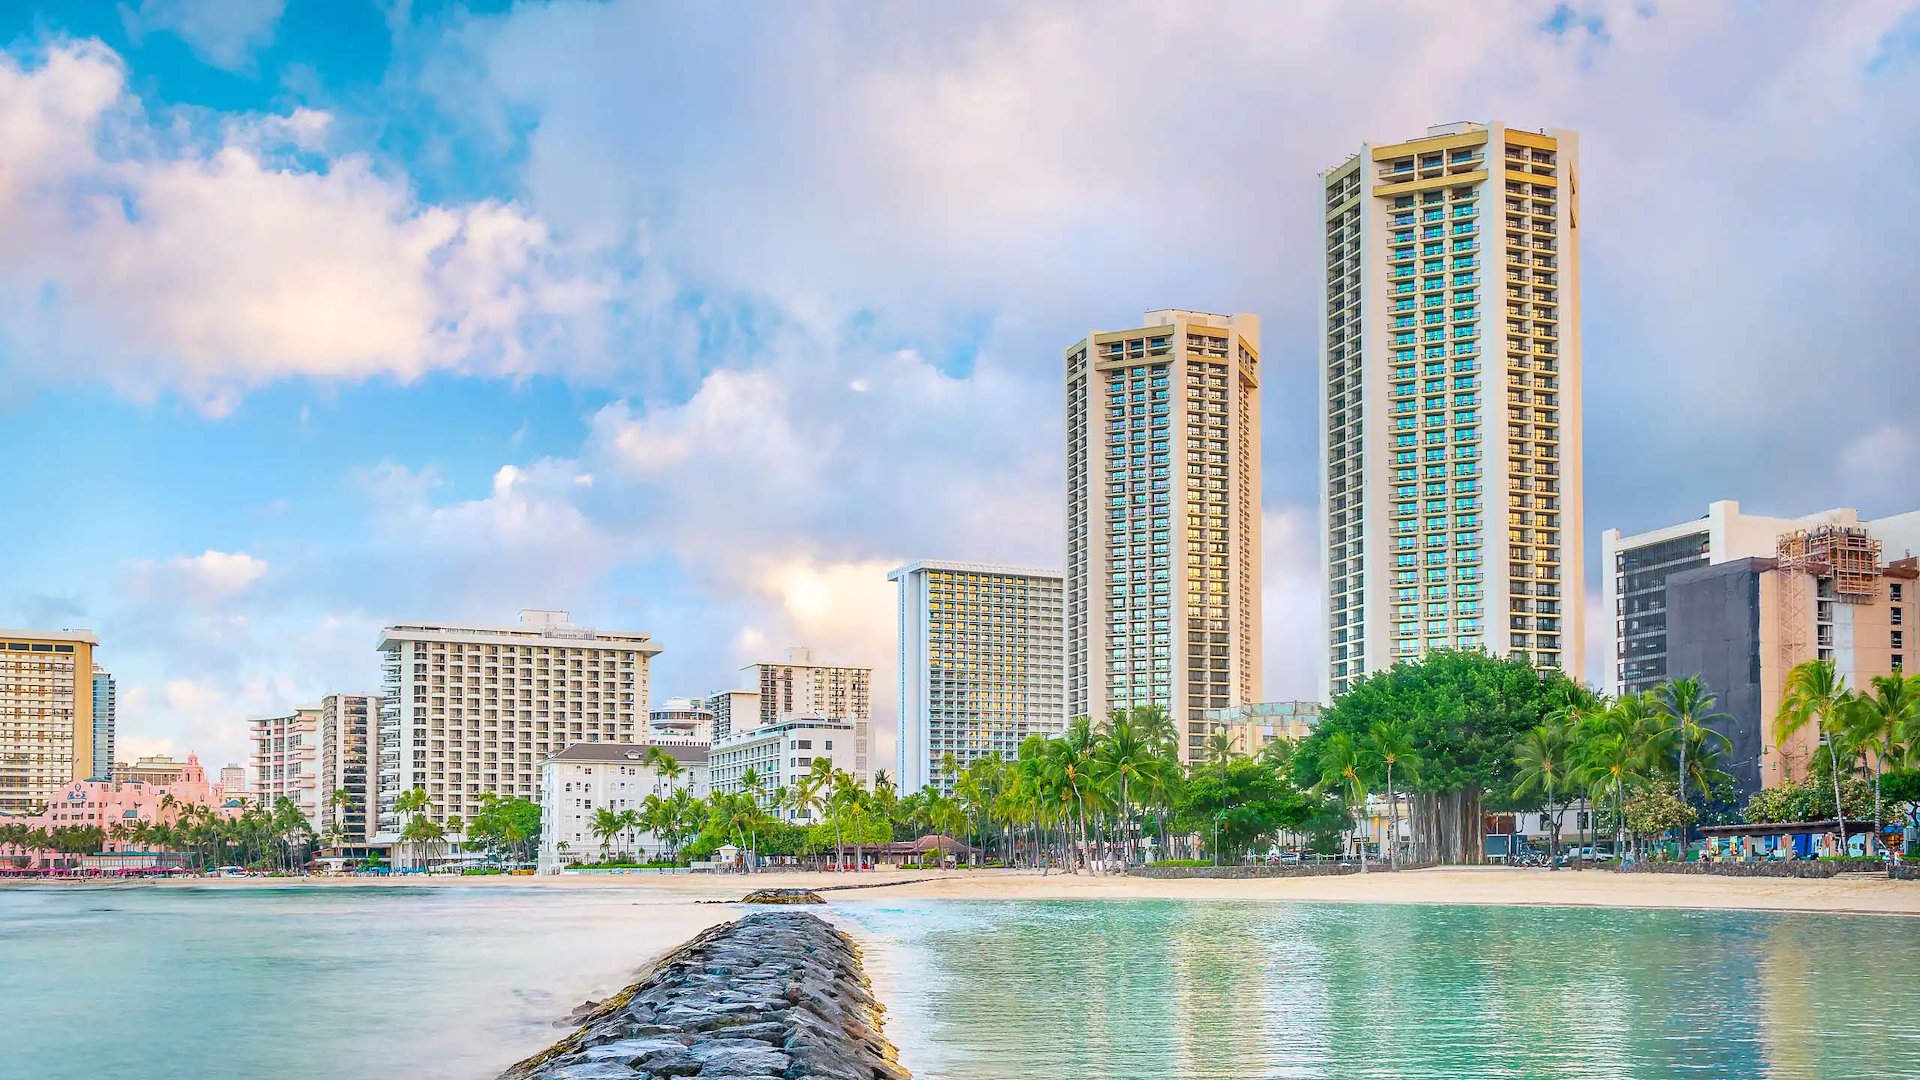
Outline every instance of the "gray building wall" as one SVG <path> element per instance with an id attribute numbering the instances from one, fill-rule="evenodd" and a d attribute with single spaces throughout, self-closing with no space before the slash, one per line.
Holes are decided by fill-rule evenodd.
<path id="1" fill-rule="evenodd" d="M 1734 778 L 1736 805 L 1742 805 L 1761 787 L 1762 703 L 1760 636 L 1760 573 L 1772 565 L 1771 560 L 1747 558 L 1671 574 L 1666 580 L 1667 668 L 1670 677 L 1698 676 L 1717 697 L 1717 710 L 1732 718 L 1709 725 L 1732 742 L 1721 767 Z"/>

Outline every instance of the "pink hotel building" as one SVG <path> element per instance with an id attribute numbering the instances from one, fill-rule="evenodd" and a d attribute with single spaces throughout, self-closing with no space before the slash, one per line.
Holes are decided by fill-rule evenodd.
<path id="1" fill-rule="evenodd" d="M 189 754 L 184 768 L 174 783 L 159 785 L 135 781 L 121 782 L 87 780 L 75 781 L 55 793 L 41 814 L 7 821 L 44 829 L 93 826 L 106 830 L 117 824 L 139 821 L 158 822 L 169 816 L 161 804 L 168 794 L 177 803 L 215 807 L 222 816 L 237 816 L 241 810 L 237 802 L 229 807 L 220 783 L 210 782 L 196 755 Z M 52 855 L 0 844 L 0 860 L 27 858 L 32 866 L 44 862 Z M 106 851 L 126 850 L 127 844 L 109 838 L 104 845 Z"/>

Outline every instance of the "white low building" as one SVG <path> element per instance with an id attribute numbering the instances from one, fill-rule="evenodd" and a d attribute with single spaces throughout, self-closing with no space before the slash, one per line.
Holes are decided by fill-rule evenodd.
<path id="1" fill-rule="evenodd" d="M 763 803 L 770 810 L 777 810 L 786 821 L 803 824 L 818 820 L 816 809 L 798 809 L 791 805 L 775 806 L 777 792 L 796 789 L 806 778 L 818 758 L 830 761 L 834 769 L 859 776 L 856 763 L 861 752 L 855 723 L 813 719 L 800 719 L 764 726 L 713 746 L 711 779 L 715 791 L 740 791 L 748 768 L 758 776 Z"/>
<path id="2" fill-rule="evenodd" d="M 542 761 L 540 873 L 555 873 L 567 862 L 598 859 L 603 841 L 593 833 L 592 825 L 598 810 L 642 810 L 649 796 L 670 797 L 678 789 L 688 790 L 695 799 L 705 799 L 710 790 L 709 756 L 706 744 L 656 744 L 656 749 L 671 756 L 685 771 L 669 781 L 648 759 L 650 746 L 623 742 L 589 742 L 572 745 Z M 613 841 L 614 851 L 649 858 L 662 854 L 665 844 L 650 832 L 636 830 Z"/>

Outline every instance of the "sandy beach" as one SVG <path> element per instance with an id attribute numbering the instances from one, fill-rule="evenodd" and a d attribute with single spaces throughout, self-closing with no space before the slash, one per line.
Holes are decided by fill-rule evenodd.
<path id="1" fill-rule="evenodd" d="M 1160 880 L 1121 876 L 997 870 L 939 872 L 878 870 L 854 874 L 762 873 L 750 875 L 674 874 L 365 878 L 279 878 L 197 879 L 160 883 L 161 888 L 216 888 L 378 886 L 586 888 L 630 890 L 656 901 L 732 900 L 755 888 L 796 887 L 833 890 L 828 899 L 1048 900 L 1217 899 L 1348 903 L 1463 904 L 1678 909 L 1718 909 L 1920 915 L 1920 883 L 1883 880 L 1813 880 L 1667 875 L 1486 867 L 1450 867 L 1393 873 L 1289 878 Z"/>

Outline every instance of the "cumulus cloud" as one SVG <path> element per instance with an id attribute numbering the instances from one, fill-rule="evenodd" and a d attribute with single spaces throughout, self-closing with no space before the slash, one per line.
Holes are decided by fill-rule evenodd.
<path id="1" fill-rule="evenodd" d="M 278 23 L 284 11 L 284 0 L 140 0 L 138 7 L 121 9 L 124 23 L 136 38 L 147 32 L 168 32 L 180 37 L 203 61 L 228 70 L 238 71 L 250 67 L 254 53 L 272 43 Z"/>
<path id="2" fill-rule="evenodd" d="M 267 575 L 268 563 L 245 553 L 210 550 L 195 556 L 182 556 L 160 563 L 141 561 L 129 566 L 129 590 L 149 602 L 201 609 L 213 608 L 242 594 Z"/>
<path id="3" fill-rule="evenodd" d="M 313 109 L 230 124 L 212 140 L 176 136 L 175 129 L 150 119 L 126 89 L 120 59 L 95 43 L 67 43 L 48 48 L 35 65 L 0 56 L 0 136 L 11 148 L 0 170 L 0 310 L 8 314 L 9 365 L 18 379 L 100 378 L 137 397 L 176 390 L 215 414 L 227 410 L 247 390 L 286 377 L 411 380 L 436 369 L 515 376 L 559 365 L 566 324 L 587 324 L 609 289 L 601 271 L 577 272 L 541 221 L 509 202 L 431 205 L 363 155 L 344 154 L 309 169 L 280 160 L 265 148 L 274 141 L 315 148 L 329 123 Z"/>

